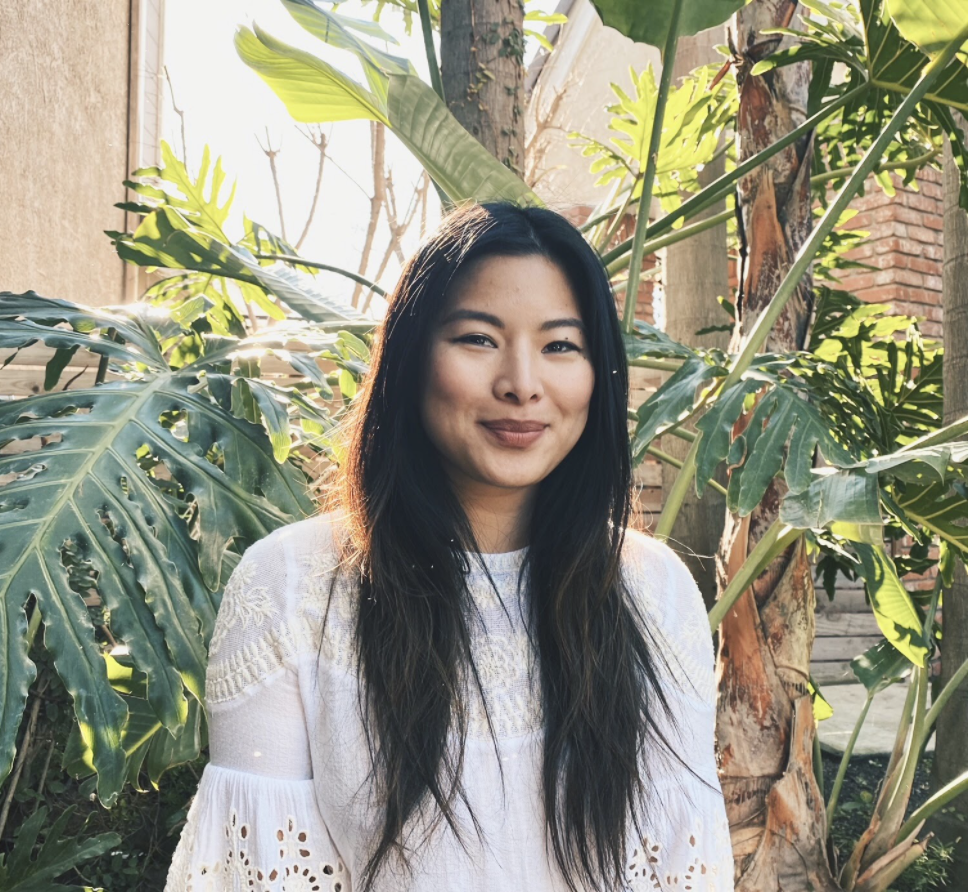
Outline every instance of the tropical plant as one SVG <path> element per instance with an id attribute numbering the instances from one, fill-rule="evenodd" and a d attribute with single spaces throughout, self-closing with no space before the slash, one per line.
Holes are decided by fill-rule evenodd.
<path id="1" fill-rule="evenodd" d="M 323 296 L 317 273 L 348 274 L 330 265 L 298 258 L 289 245 L 247 220 L 241 239 L 229 239 L 221 168 L 206 161 L 195 179 L 167 152 L 161 168 L 136 172 L 132 210 L 143 218 L 134 233 L 111 233 L 122 258 L 169 271 L 134 309 L 97 311 L 36 296 L 4 294 L 0 310 L 0 348 L 22 350 L 39 343 L 51 348 L 45 394 L 0 404 L 0 551 L 10 557 L 0 574 L 5 662 L 0 672 L 0 776 L 9 770 L 33 668 L 27 654 L 38 630 L 74 700 L 79 726 L 70 754 L 78 772 L 94 770 L 105 803 L 144 766 L 152 779 L 203 744 L 200 676 L 220 587 L 243 548 L 270 529 L 311 510 L 309 460 L 318 453 L 338 459 L 328 435 L 366 369 L 368 320 Z M 964 0 L 952 0 L 931 31 L 921 0 L 872 1 L 861 23 L 864 48 L 879 35 L 907 59 L 913 73 L 896 79 L 885 107 L 883 75 L 871 65 L 843 84 L 824 76 L 806 121 L 652 222 L 638 213 L 634 237 L 603 254 L 613 275 L 628 267 L 624 321 L 630 363 L 674 372 L 667 383 L 633 415 L 633 449 L 640 461 L 662 434 L 691 443 L 655 533 L 666 537 L 688 486 L 702 491 L 721 462 L 730 468 L 727 502 L 736 517 L 748 516 L 777 479 L 784 484 L 778 519 L 735 567 L 709 620 L 714 630 L 781 550 L 800 541 L 864 578 L 885 641 L 879 653 L 910 666 L 915 679 L 903 732 L 917 746 L 935 718 L 924 706 L 926 663 L 937 641 L 932 608 L 908 594 L 882 542 L 897 527 L 920 540 L 941 539 L 945 560 L 964 559 L 964 488 L 968 452 L 954 440 L 968 429 L 968 418 L 943 427 L 938 423 L 937 350 L 911 333 L 908 346 L 894 345 L 895 322 L 827 290 L 807 350 L 764 350 L 768 335 L 819 253 L 829 257 L 851 200 L 915 119 L 922 140 L 944 128 L 944 84 L 965 68 L 958 51 L 968 37 Z M 734 352 L 692 349 L 633 317 L 643 251 L 690 235 L 690 218 L 731 192 L 741 178 L 828 119 L 864 114 L 878 109 L 863 155 L 821 156 L 854 166 L 819 218 L 772 299 Z M 436 93 L 413 76 L 408 64 L 371 46 L 385 32 L 304 0 L 281 0 L 303 28 L 362 62 L 366 88 L 310 53 L 280 43 L 257 28 L 238 31 L 237 51 L 303 122 L 376 119 L 390 126 L 423 164 L 448 202 L 499 197 L 533 203 L 538 197 L 456 125 Z M 584 226 L 601 239 L 632 206 L 632 194 L 662 193 L 672 64 L 679 36 L 723 20 L 741 1 L 669 0 L 645 10 L 633 0 L 596 3 L 602 18 L 662 47 L 664 67 L 653 99 L 619 104 L 634 146 L 636 192 L 615 190 Z M 871 833 L 861 841 L 839 877 L 843 889 L 883 890 L 925 844 L 904 814 L 914 758 L 899 752 Z M 88 351 L 101 362 L 96 386 L 80 390 L 53 390 L 75 351 Z M 793 759 L 811 766 L 812 709 L 808 695 L 791 718 Z M 105 626 L 95 632 L 80 594 L 95 591 L 108 611 Z M 880 450 L 868 449 L 857 419 L 876 421 Z M 715 102 L 681 93 L 716 128 Z M 288 367 L 290 377 L 268 377 L 269 361 Z M 260 312 L 272 321 L 256 332 L 250 326 Z M 941 697 L 949 696 L 968 672 L 968 664 Z M 652 84 L 637 77 L 638 101 Z M 429 27 L 430 9 L 420 2 L 421 22 Z M 917 813 L 918 820 L 941 803 L 937 798 Z M 960 777 L 945 796 L 968 786 Z M 813 467 L 818 448 L 828 466 Z"/>

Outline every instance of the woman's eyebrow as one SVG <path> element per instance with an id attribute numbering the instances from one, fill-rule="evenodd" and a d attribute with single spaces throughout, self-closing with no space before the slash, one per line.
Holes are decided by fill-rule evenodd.
<path id="1" fill-rule="evenodd" d="M 539 328 L 543 331 L 555 328 L 564 327 L 575 327 L 583 334 L 585 334 L 585 327 L 581 320 L 572 317 L 550 320 L 545 322 Z"/>
<path id="2" fill-rule="evenodd" d="M 477 321 L 486 323 L 500 329 L 505 329 L 504 323 L 497 317 L 488 313 L 467 309 L 457 309 L 452 312 L 442 319 L 440 324 L 443 326 L 457 321 L 466 320 Z"/>
<path id="3" fill-rule="evenodd" d="M 445 325 L 458 321 L 467 320 L 483 322 L 503 330 L 505 326 L 501 319 L 491 314 L 480 311 L 465 309 L 457 309 L 443 318 L 440 324 Z M 581 320 L 573 317 L 567 317 L 558 319 L 549 320 L 541 324 L 540 329 L 542 331 L 563 327 L 575 327 L 584 335 L 585 327 Z"/>

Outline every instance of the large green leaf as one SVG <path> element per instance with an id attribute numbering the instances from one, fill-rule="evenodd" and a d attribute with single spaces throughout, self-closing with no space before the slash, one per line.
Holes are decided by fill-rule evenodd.
<path id="1" fill-rule="evenodd" d="M 750 0 L 651 0 L 647 3 L 637 0 L 591 0 L 604 24 L 614 28 L 634 41 L 650 44 L 663 50 L 670 30 L 674 7 L 678 1 L 681 5 L 678 29 L 678 35 L 691 35 L 727 21 L 736 11 L 744 6 Z"/>
<path id="2" fill-rule="evenodd" d="M 520 178 L 491 155 L 482 145 L 461 126 L 434 91 L 414 75 L 391 70 L 385 76 L 367 51 L 360 50 L 361 40 L 342 37 L 338 45 L 355 53 L 371 78 L 386 78 L 378 91 L 367 90 L 321 59 L 276 40 L 259 29 L 240 28 L 236 36 L 236 46 L 241 58 L 267 82 L 297 121 L 312 123 L 367 118 L 385 123 L 408 148 L 453 202 L 504 199 L 518 203 L 540 205 L 541 201 Z"/>
<path id="3" fill-rule="evenodd" d="M 416 74 L 416 70 L 408 59 L 390 54 L 357 37 L 357 33 L 382 42 L 397 44 L 397 40 L 376 22 L 356 19 L 337 13 L 309 0 L 283 0 L 283 4 L 296 21 L 310 33 L 329 45 L 351 51 L 362 63 L 370 90 L 386 103 L 388 85 L 386 76 L 391 73 L 402 74 Z"/>
<path id="4" fill-rule="evenodd" d="M 415 75 L 391 75 L 388 96 L 388 112 L 392 130 L 421 163 L 430 175 L 453 201 L 482 201 L 502 199 L 520 204 L 541 205 L 541 201 L 518 176 L 494 158 L 457 120 L 432 89 Z"/>
<path id="5" fill-rule="evenodd" d="M 888 0 L 887 4 L 891 17 L 902 35 L 930 55 L 934 55 L 957 38 L 968 43 L 968 2 L 964 0 Z"/>
<path id="6" fill-rule="evenodd" d="M 833 437 L 829 423 L 798 389 L 786 386 L 779 386 L 771 389 L 759 400 L 744 431 L 731 445 L 728 460 L 732 466 L 727 499 L 730 509 L 742 516 L 749 514 L 760 502 L 773 478 L 783 468 L 788 489 L 792 494 L 808 489 L 813 479 L 811 472 L 815 451 L 818 447 L 830 464 L 839 465 L 852 461 L 853 457 L 847 448 Z"/>
<path id="7" fill-rule="evenodd" d="M 94 351 L 109 342 L 109 328 L 125 350 L 114 369 L 123 378 L 83 390 L 56 391 L 0 404 L 0 444 L 25 450 L 0 456 L 0 594 L 4 607 L 0 650 L 4 655 L 0 688 L 0 777 L 10 769 L 26 686 L 34 673 L 24 645 L 24 602 L 33 594 L 44 625 L 44 644 L 74 701 L 81 732 L 99 775 L 98 788 L 102 799 L 110 803 L 123 782 L 125 769 L 120 739 L 128 714 L 123 700 L 111 689 L 89 615 L 72 579 L 77 566 L 96 578 L 96 588 L 109 613 L 112 632 L 128 646 L 134 663 L 148 678 L 147 700 L 161 723 L 176 734 L 188 717 L 183 685 L 200 701 L 204 682 L 205 644 L 212 631 L 225 551 L 235 539 L 242 545 L 313 509 L 295 467 L 275 461 L 265 429 L 233 416 L 205 374 L 221 368 L 205 357 L 176 369 L 170 368 L 156 345 L 145 341 L 142 333 L 151 329 L 136 320 L 119 327 L 116 314 L 81 309 L 61 301 L 44 302 L 36 295 L 0 294 L 0 344 L 21 337 L 24 324 L 30 322 L 32 338 L 58 345 L 68 332 Z M 55 327 L 73 320 L 84 330 Z M 137 335 L 125 343 L 120 331 L 132 331 Z"/>
<path id="8" fill-rule="evenodd" d="M 902 654 L 915 665 L 924 667 L 930 649 L 924 638 L 923 621 L 906 589 L 899 578 L 893 561 L 887 554 L 880 539 L 880 526 L 863 528 L 871 531 L 870 541 L 865 542 L 857 541 L 852 532 L 853 546 L 860 559 L 861 567 L 860 572 L 864 579 L 871 606 L 879 627 L 889 642 Z"/>
<path id="9" fill-rule="evenodd" d="M 332 66 L 312 54 L 285 44 L 255 26 L 254 30 L 244 27 L 238 28 L 235 39 L 236 49 L 244 62 L 257 72 L 283 101 L 294 119 L 304 123 L 312 123 L 367 119 L 389 124 L 386 115 L 385 102 Z"/>

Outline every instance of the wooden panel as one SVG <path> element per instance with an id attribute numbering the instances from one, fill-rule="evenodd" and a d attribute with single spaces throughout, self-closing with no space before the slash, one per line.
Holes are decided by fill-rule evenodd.
<path id="1" fill-rule="evenodd" d="M 852 587 L 838 587 L 833 602 L 828 599 L 825 591 L 818 584 L 816 594 L 818 613 L 870 613 L 870 607 L 866 601 L 864 589 Z"/>
<path id="2" fill-rule="evenodd" d="M 880 632 L 875 618 L 868 608 L 867 613 L 836 613 L 832 612 L 816 615 L 816 638 L 842 636 L 878 636 Z"/>
<path id="3" fill-rule="evenodd" d="M 810 671 L 813 678 L 817 685 L 821 686 L 835 684 L 856 683 L 857 680 L 850 668 L 849 661 L 832 661 L 821 663 L 812 663 Z"/>
<path id="4" fill-rule="evenodd" d="M 862 653 L 881 640 L 881 635 L 875 636 L 852 636 L 821 638 L 815 639 L 812 656 L 813 661 L 818 662 L 840 661 L 849 660 Z"/>

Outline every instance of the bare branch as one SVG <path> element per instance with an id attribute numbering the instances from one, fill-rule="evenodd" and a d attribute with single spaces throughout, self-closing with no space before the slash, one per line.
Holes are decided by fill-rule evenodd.
<path id="1" fill-rule="evenodd" d="M 381 211 L 386 202 L 385 151 L 385 125 L 380 122 L 371 122 L 373 189 L 373 195 L 370 200 L 370 217 L 359 266 L 359 275 L 365 275 Z M 357 284 L 353 293 L 351 303 L 354 308 L 358 306 L 362 286 Z"/>
<path id="2" fill-rule="evenodd" d="M 321 191 L 321 185 L 323 177 L 324 167 L 327 156 L 328 137 L 323 133 L 321 128 L 317 126 L 316 128 L 307 127 L 307 132 L 299 131 L 310 140 L 319 152 L 319 159 L 315 187 L 312 201 L 306 221 L 301 234 L 294 247 L 298 253 L 308 233 L 314 217 Z"/>
<path id="3" fill-rule="evenodd" d="M 264 146 L 259 142 L 260 147 L 264 153 L 268 158 L 273 182 L 277 203 L 280 225 L 280 233 L 284 241 L 288 241 L 285 224 L 281 191 L 276 162 L 276 157 L 281 151 L 281 145 L 274 150 L 271 145 L 271 140 L 268 128 L 266 125 L 266 145 Z"/>
<path id="4" fill-rule="evenodd" d="M 164 66 L 163 69 L 169 88 L 173 110 L 180 119 L 180 132 L 182 144 L 182 159 L 187 168 L 188 162 L 185 117 L 184 110 L 179 107 L 176 102 L 173 86 L 167 66 Z"/>

